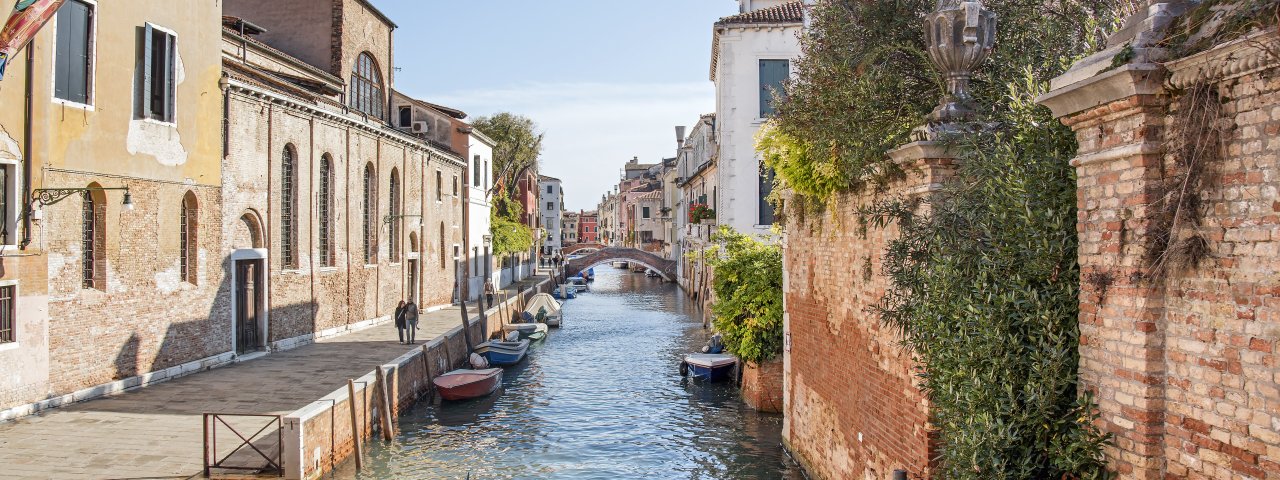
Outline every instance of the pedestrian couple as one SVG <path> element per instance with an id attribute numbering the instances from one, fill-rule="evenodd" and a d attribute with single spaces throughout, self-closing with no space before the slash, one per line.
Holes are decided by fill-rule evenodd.
<path id="1" fill-rule="evenodd" d="M 411 300 L 406 303 L 405 301 L 400 301 L 396 309 L 394 318 L 396 327 L 398 331 L 400 343 L 414 344 L 415 340 L 415 333 L 418 328 L 418 306 Z"/>

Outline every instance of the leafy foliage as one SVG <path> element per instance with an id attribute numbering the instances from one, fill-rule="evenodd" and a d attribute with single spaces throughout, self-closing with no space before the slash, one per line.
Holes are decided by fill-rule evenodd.
<path id="1" fill-rule="evenodd" d="M 473 127 L 493 139 L 496 144 L 493 155 L 494 188 L 510 190 L 515 184 L 515 180 L 525 168 L 537 168 L 544 134 L 538 131 L 537 126 L 530 118 L 516 114 L 503 112 L 490 116 L 479 117 L 472 123 Z"/>
<path id="2" fill-rule="evenodd" d="M 491 214 L 491 229 L 493 240 L 493 254 L 499 256 L 527 252 L 532 248 L 534 233 L 532 229 L 526 225 L 503 216 L 495 209 Z"/>
<path id="3" fill-rule="evenodd" d="M 713 237 L 714 244 L 706 250 L 705 255 L 714 270 L 713 289 L 716 299 L 711 308 L 714 317 L 714 328 L 722 334 L 726 349 L 744 361 L 758 364 L 773 358 L 781 353 L 783 332 L 782 254 L 781 247 L 775 243 L 766 243 L 723 226 Z"/>
<path id="4" fill-rule="evenodd" d="M 1048 89 L 1028 70 L 1023 83 L 1010 86 L 1004 128 L 968 138 L 957 177 L 921 212 L 916 202 L 889 201 L 868 212 L 878 227 L 894 221 L 902 235 L 888 247 L 884 268 L 893 285 L 878 308 L 883 320 L 901 329 L 918 362 L 925 367 L 919 381 L 931 402 L 932 423 L 939 429 L 940 479 L 981 479 L 1106 478 L 1102 447 L 1108 438 L 1095 427 L 1091 399 L 1077 390 L 1079 271 L 1077 253 L 1074 169 L 1068 164 L 1076 150 L 1073 133 L 1034 103 L 1034 98 Z"/>
<path id="5" fill-rule="evenodd" d="M 923 16 L 935 7 L 934 0 L 898 0 L 890 2 L 870 2 L 859 0 L 819 0 L 812 10 L 812 30 L 801 39 L 804 54 L 796 65 L 797 77 L 787 85 L 787 100 L 781 104 L 775 129 L 768 129 L 758 140 L 767 165 L 779 172 L 778 182 L 820 208 L 838 193 L 871 187 L 878 189 L 902 174 L 884 153 L 910 141 L 911 130 L 925 123 L 925 118 L 942 96 L 942 79 L 928 61 L 923 36 Z M 1047 79 L 1062 73 L 1078 55 L 1096 50 L 1104 39 L 1102 32 L 1116 26 L 1129 0 L 1063 0 L 1033 1 L 987 1 L 987 6 L 998 14 L 997 43 L 988 61 L 975 72 L 971 85 L 983 118 L 998 122 L 1008 106 L 1006 86 L 1019 81 L 1028 67 L 1037 79 Z"/>

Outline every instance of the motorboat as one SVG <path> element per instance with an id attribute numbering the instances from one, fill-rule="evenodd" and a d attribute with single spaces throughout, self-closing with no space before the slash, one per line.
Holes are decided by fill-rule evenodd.
<path id="1" fill-rule="evenodd" d="M 649 268 L 646 272 L 646 276 L 649 277 L 660 277 L 661 275 L 657 272 Z"/>
<path id="2" fill-rule="evenodd" d="M 561 327 L 562 315 L 561 311 L 562 305 L 552 295 L 544 293 L 539 293 L 530 298 L 524 311 L 522 316 L 526 322 L 540 322 L 544 323 L 549 327 Z"/>
<path id="3" fill-rule="evenodd" d="M 560 284 L 551 294 L 555 300 L 565 300 L 577 298 L 576 289 L 568 284 Z"/>
<path id="4" fill-rule="evenodd" d="M 475 352 L 485 357 L 491 365 L 500 366 L 505 366 L 517 364 L 524 359 L 531 341 L 527 339 L 523 339 L 515 342 L 503 341 L 487 341 L 475 347 Z"/>
<path id="5" fill-rule="evenodd" d="M 548 325 L 541 323 L 514 323 L 503 325 L 502 329 L 505 335 L 511 332 L 519 332 L 519 339 L 531 338 L 532 336 L 540 334 L 540 337 L 534 340 L 545 338 L 548 330 Z"/>
<path id="6" fill-rule="evenodd" d="M 688 375 L 695 379 L 710 382 L 714 382 L 730 378 L 738 360 L 731 355 L 723 354 L 687 354 L 680 366 L 682 375 Z"/>
<path id="7" fill-rule="evenodd" d="M 590 267 L 582 275 L 586 280 L 588 282 L 592 282 L 595 280 L 595 276 L 594 267 Z"/>
<path id="8" fill-rule="evenodd" d="M 467 400 L 486 396 L 493 393 L 501 383 L 503 371 L 499 368 L 476 369 L 461 369 L 448 372 L 435 377 L 432 381 L 441 397 L 446 400 Z"/>
<path id="9" fill-rule="evenodd" d="M 588 291 L 589 287 L 585 278 L 581 276 L 576 276 L 572 277 L 569 277 L 566 284 L 575 290 L 575 293 L 579 292 Z"/>

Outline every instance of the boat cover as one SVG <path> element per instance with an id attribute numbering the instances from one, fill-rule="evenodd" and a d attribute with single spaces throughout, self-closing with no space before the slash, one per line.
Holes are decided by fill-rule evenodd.
<path id="1" fill-rule="evenodd" d="M 561 303 L 555 299 L 552 295 L 544 293 L 540 293 L 531 297 L 528 303 L 525 312 L 536 318 L 540 308 L 545 308 L 547 317 L 559 316 L 561 308 Z"/>
<path id="2" fill-rule="evenodd" d="M 712 368 L 735 364 L 737 359 L 731 355 L 721 354 L 690 354 L 685 356 L 685 361 L 690 364 L 705 368 Z"/>

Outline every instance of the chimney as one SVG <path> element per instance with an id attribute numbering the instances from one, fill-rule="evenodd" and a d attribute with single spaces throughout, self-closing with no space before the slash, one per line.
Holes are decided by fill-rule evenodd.
<path id="1" fill-rule="evenodd" d="M 686 127 L 684 126 L 676 126 L 675 128 L 677 140 L 677 147 L 678 149 L 682 147 L 684 143 Z"/>

